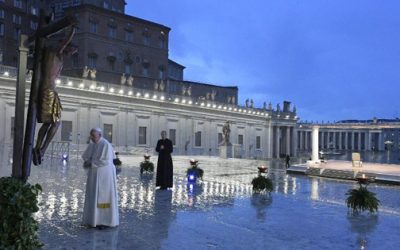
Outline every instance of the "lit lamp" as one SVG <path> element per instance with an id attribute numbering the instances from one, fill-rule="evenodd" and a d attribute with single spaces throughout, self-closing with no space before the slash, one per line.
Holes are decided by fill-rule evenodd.
<path id="1" fill-rule="evenodd" d="M 65 162 L 68 161 L 68 154 L 63 154 L 62 156 L 62 160 Z"/>
<path id="2" fill-rule="evenodd" d="M 194 172 L 192 170 L 188 175 L 187 178 L 189 183 L 190 182 L 196 182 L 196 176 Z"/>

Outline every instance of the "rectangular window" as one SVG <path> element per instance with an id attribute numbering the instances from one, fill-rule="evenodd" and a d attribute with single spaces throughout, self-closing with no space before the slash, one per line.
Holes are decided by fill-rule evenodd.
<path id="1" fill-rule="evenodd" d="M 32 30 L 36 30 L 37 28 L 37 23 L 32 21 L 30 23 L 30 27 Z"/>
<path id="2" fill-rule="evenodd" d="M 109 26 L 108 29 L 108 36 L 112 38 L 116 38 L 116 35 L 117 31 L 115 27 L 113 27 Z"/>
<path id="3" fill-rule="evenodd" d="M 37 16 L 38 16 L 39 12 L 38 14 L 38 8 L 33 6 L 31 6 L 31 14 Z"/>
<path id="4" fill-rule="evenodd" d="M 146 137 L 146 133 L 147 127 L 139 127 L 139 140 L 138 144 L 140 145 L 144 145 L 147 144 Z"/>
<path id="5" fill-rule="evenodd" d="M 93 68 L 93 69 L 97 67 L 97 57 L 92 55 L 89 55 L 88 60 L 88 64 L 89 68 Z"/>
<path id="6" fill-rule="evenodd" d="M 164 70 L 159 70 L 159 79 L 164 79 Z"/>
<path id="7" fill-rule="evenodd" d="M 109 63 L 110 68 L 113 72 L 115 69 L 115 61 L 108 61 Z"/>
<path id="8" fill-rule="evenodd" d="M 90 21 L 89 24 L 89 29 L 90 33 L 97 33 L 97 23 L 92 21 Z"/>
<path id="9" fill-rule="evenodd" d="M 113 131 L 112 133 L 113 125 L 111 124 L 104 124 L 103 135 L 103 136 L 108 142 L 112 143 L 112 141 Z"/>
<path id="10" fill-rule="evenodd" d="M 239 134 L 238 137 L 238 143 L 239 145 L 243 145 L 243 137 L 244 139 L 243 135 Z"/>
<path id="11" fill-rule="evenodd" d="M 19 28 L 15 28 L 14 33 L 14 39 L 18 40 L 20 37 L 21 33 L 21 29 Z"/>
<path id="12" fill-rule="evenodd" d="M 64 141 L 72 141 L 72 121 L 66 121 L 62 120 L 61 127 L 61 140 Z"/>
<path id="13" fill-rule="evenodd" d="M 21 20 L 22 20 L 21 16 L 14 14 L 13 15 L 13 23 L 17 24 L 21 24 Z"/>
<path id="14" fill-rule="evenodd" d="M 160 49 L 164 49 L 165 47 L 165 41 L 162 39 L 160 39 L 159 42 L 159 47 Z"/>
<path id="15" fill-rule="evenodd" d="M 218 133 L 218 144 L 221 144 L 223 141 L 223 134 L 222 133 Z"/>
<path id="16" fill-rule="evenodd" d="M 131 67 L 132 69 L 131 65 L 132 64 L 125 63 L 125 74 L 131 74 Z"/>
<path id="17" fill-rule="evenodd" d="M 0 50 L 0 63 L 4 62 L 3 61 L 3 52 L 4 51 Z"/>
<path id="18" fill-rule="evenodd" d="M 125 31 L 125 41 L 129 42 L 133 42 L 133 32 L 131 31 Z"/>
<path id="19" fill-rule="evenodd" d="M 149 46 L 150 44 L 150 38 L 147 36 L 143 36 L 143 43 L 145 46 Z"/>
<path id="20" fill-rule="evenodd" d="M 2 23 L 0 23 L 0 36 L 4 36 L 4 24 Z"/>
<path id="21" fill-rule="evenodd" d="M 256 136 L 256 149 L 261 149 L 261 136 Z"/>
<path id="22" fill-rule="evenodd" d="M 14 7 L 21 8 L 22 8 L 22 0 L 14 0 Z"/>
<path id="23" fill-rule="evenodd" d="M 103 2 L 103 7 L 106 9 L 110 8 L 109 7 L 109 3 L 106 1 Z"/>
<path id="24" fill-rule="evenodd" d="M 73 67 L 78 67 L 79 65 L 79 55 L 78 53 L 74 53 L 76 54 L 72 55 L 72 61 Z"/>
<path id="25" fill-rule="evenodd" d="M 199 131 L 195 133 L 195 147 L 201 147 L 201 131 Z"/>
<path id="26" fill-rule="evenodd" d="M 3 20 L 4 16 L 4 10 L 2 9 L 0 9 L 0 18 L 2 18 Z"/>
<path id="27" fill-rule="evenodd" d="M 172 142 L 173 146 L 177 145 L 176 144 L 176 129 L 169 129 L 169 138 Z"/>
<path id="28" fill-rule="evenodd" d="M 149 71 L 147 67 L 143 67 L 142 71 L 143 75 L 143 76 L 147 77 L 149 75 Z"/>

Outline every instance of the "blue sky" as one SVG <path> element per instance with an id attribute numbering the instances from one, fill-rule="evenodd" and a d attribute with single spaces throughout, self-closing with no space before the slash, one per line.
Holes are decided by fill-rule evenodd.
<path id="1" fill-rule="evenodd" d="M 275 105 L 287 100 L 296 106 L 300 120 L 317 121 L 334 121 L 347 119 L 395 118 L 400 116 L 400 85 L 400 1 L 391 0 L 381 1 L 365 0 L 361 1 L 337 0 L 213 0 L 192 1 L 188 0 L 149 0 L 145 1 L 128 0 L 125 13 L 171 27 L 168 57 L 186 67 L 184 79 L 226 86 L 239 86 L 239 103 L 243 105 L 246 98 L 254 99 L 255 105 L 261 107 L 264 101 Z"/>

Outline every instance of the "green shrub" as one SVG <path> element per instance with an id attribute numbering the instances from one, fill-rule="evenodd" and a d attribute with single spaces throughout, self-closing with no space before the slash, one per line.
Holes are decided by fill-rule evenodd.
<path id="1" fill-rule="evenodd" d="M 366 187 L 361 187 L 358 189 L 351 189 L 345 194 L 348 195 L 347 202 L 347 207 L 351 209 L 353 213 L 356 213 L 361 212 L 367 210 L 372 213 L 377 212 L 380 201 L 376 198 L 375 193 L 368 191 Z"/>
<path id="2" fill-rule="evenodd" d="M 256 192 L 261 192 L 265 190 L 269 192 L 271 192 L 273 189 L 273 184 L 271 180 L 271 179 L 265 177 L 261 175 L 260 175 L 257 177 L 253 178 L 252 183 L 253 187 L 253 191 Z"/>
<path id="3" fill-rule="evenodd" d="M 122 165 L 122 161 L 118 158 L 114 158 L 116 159 L 113 159 L 113 164 L 117 167 L 121 166 Z"/>
<path id="4" fill-rule="evenodd" d="M 149 172 L 154 172 L 154 164 L 152 162 L 148 161 L 143 161 L 142 163 L 141 161 L 140 168 L 140 172 L 143 173 L 144 171 Z"/>
<path id="5" fill-rule="evenodd" d="M 16 178 L 8 177 L 2 177 L 0 180 L 0 220 L 2 224 L 0 228 L 0 249 L 33 249 L 43 246 L 37 236 L 38 225 L 37 221 L 33 218 L 33 214 L 39 210 L 37 197 L 42 190 L 40 184 L 32 185 L 24 182 Z"/>

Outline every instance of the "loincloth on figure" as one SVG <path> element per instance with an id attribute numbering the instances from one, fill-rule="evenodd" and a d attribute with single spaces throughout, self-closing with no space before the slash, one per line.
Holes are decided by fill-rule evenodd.
<path id="1" fill-rule="evenodd" d="M 37 119 L 39 123 L 54 123 L 60 121 L 61 117 L 61 115 L 62 105 L 57 92 L 53 90 L 46 88 L 41 94 L 39 101 L 39 107 L 37 115 Z"/>

